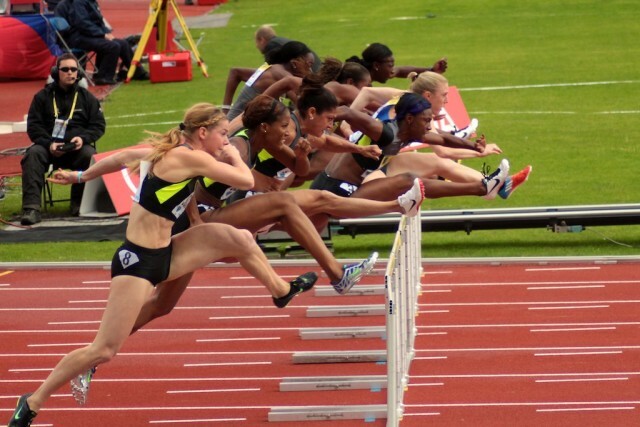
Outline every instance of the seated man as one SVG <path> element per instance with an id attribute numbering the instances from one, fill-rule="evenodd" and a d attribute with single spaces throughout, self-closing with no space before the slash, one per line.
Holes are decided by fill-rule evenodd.
<path id="1" fill-rule="evenodd" d="M 54 81 L 38 92 L 34 97 L 30 106 L 27 119 L 27 132 L 33 145 L 28 148 L 21 162 L 22 170 L 22 199 L 23 211 L 21 221 L 21 225 L 32 225 L 41 221 L 40 211 L 42 191 L 46 172 L 50 164 L 57 168 L 66 168 L 74 170 L 84 170 L 89 167 L 92 156 L 96 153 L 95 142 L 104 134 L 106 125 L 99 101 L 87 90 L 79 86 L 78 64 L 74 55 L 66 53 L 58 57 L 51 74 Z M 78 215 L 84 186 L 79 178 L 79 183 L 71 187 L 71 215 Z"/>
<path id="2" fill-rule="evenodd" d="M 129 44 L 126 40 L 117 38 L 112 34 L 112 29 L 107 26 L 98 5 L 97 0 L 61 0 L 56 9 L 56 13 L 67 20 L 71 28 L 68 42 L 69 46 L 87 51 L 94 51 L 97 55 L 96 64 L 98 71 L 94 76 L 93 80 L 96 85 L 107 85 L 116 84 L 118 80 L 123 81 L 126 77 L 127 71 L 131 64 L 133 53 Z M 138 64 L 133 79 L 139 80 L 148 80 L 149 76 L 142 66 Z M 121 61 L 120 70 L 116 76 L 118 60 Z"/>
<path id="3" fill-rule="evenodd" d="M 266 24 L 259 27 L 254 34 L 256 48 L 264 55 L 265 61 L 268 61 L 268 54 L 275 49 L 279 48 L 291 40 L 285 37 L 277 36 L 275 30 L 269 25 Z M 312 67 L 312 72 L 317 72 L 321 66 L 322 62 L 316 53 L 312 51 L 314 58 L 314 63 Z"/>

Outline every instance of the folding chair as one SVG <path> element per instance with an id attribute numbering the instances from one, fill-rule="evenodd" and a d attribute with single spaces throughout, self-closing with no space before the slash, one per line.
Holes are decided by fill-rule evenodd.
<path id="1" fill-rule="evenodd" d="M 45 176 L 45 180 L 42 193 L 43 201 L 43 206 L 46 211 L 49 207 L 53 207 L 54 203 L 61 202 L 68 202 L 71 200 L 69 195 L 69 198 L 53 199 L 53 184 L 46 179 L 52 177 L 55 170 L 51 164 Z"/>
<path id="2" fill-rule="evenodd" d="M 78 61 L 79 67 L 90 85 L 94 85 L 93 79 L 92 79 L 87 70 L 87 64 L 90 64 L 92 68 L 91 75 L 97 73 L 98 69 L 94 60 L 95 56 L 95 52 L 88 52 L 81 49 L 70 47 L 65 40 L 64 35 L 68 33 L 70 26 L 66 19 L 60 16 L 50 16 L 45 18 L 50 24 L 53 29 L 60 44 L 60 48 L 66 53 L 70 53 L 74 55 Z"/>

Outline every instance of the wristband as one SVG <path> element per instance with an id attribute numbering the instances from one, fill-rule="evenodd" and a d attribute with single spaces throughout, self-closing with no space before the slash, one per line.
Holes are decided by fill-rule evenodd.
<path id="1" fill-rule="evenodd" d="M 82 183 L 82 177 L 83 171 L 78 171 L 77 180 L 78 183 Z"/>

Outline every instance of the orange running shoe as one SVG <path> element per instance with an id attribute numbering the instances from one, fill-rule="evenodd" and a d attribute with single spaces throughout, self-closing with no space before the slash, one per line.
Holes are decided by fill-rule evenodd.
<path id="1" fill-rule="evenodd" d="M 522 170 L 506 179 L 504 184 L 497 194 L 502 198 L 505 199 L 509 198 L 512 193 L 522 184 L 526 182 L 532 170 L 532 166 L 529 165 Z"/>

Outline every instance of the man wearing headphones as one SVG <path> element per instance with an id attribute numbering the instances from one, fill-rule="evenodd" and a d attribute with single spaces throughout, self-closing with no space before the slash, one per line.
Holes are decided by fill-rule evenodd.
<path id="1" fill-rule="evenodd" d="M 86 89 L 77 84 L 82 77 L 79 73 L 78 60 L 71 54 L 66 53 L 58 57 L 50 73 L 53 81 L 35 95 L 30 106 L 27 119 L 27 132 L 33 144 L 27 150 L 21 162 L 22 170 L 22 202 L 23 208 L 21 225 L 32 225 L 40 222 L 41 193 L 44 185 L 45 174 L 50 164 L 55 167 L 76 170 L 84 170 L 89 167 L 92 156 L 96 153 L 95 143 L 104 134 L 106 125 L 99 101 Z M 84 184 L 80 181 L 71 187 L 71 215 L 78 215 Z"/>

